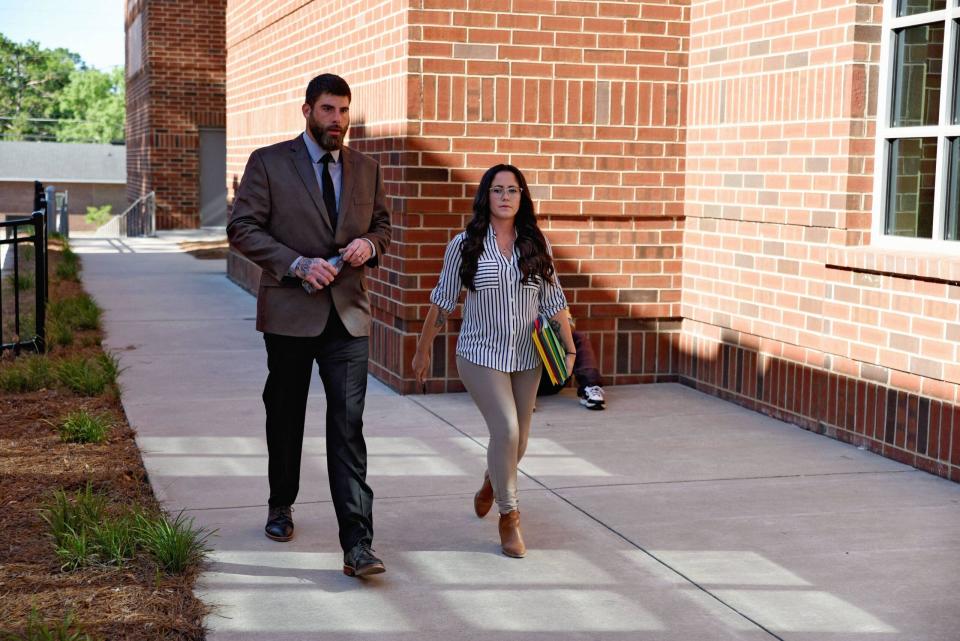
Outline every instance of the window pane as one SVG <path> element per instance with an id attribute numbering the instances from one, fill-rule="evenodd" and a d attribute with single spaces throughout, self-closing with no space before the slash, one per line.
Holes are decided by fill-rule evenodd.
<path id="1" fill-rule="evenodd" d="M 954 67 L 955 77 L 953 86 L 954 88 L 953 103 L 954 107 L 953 114 L 953 124 L 960 124 L 960 34 L 960 21 L 956 21 L 954 31 L 955 35 L 954 52 Z"/>
<path id="2" fill-rule="evenodd" d="M 904 16 L 944 9 L 946 8 L 946 0 L 899 0 L 898 7 L 898 16 Z"/>
<path id="3" fill-rule="evenodd" d="M 937 141 L 935 137 L 896 139 L 890 145 L 890 170 L 889 197 L 887 205 L 886 230 L 887 235 L 906 236 L 920 238 L 931 238 L 934 206 Z"/>
<path id="4" fill-rule="evenodd" d="M 960 138 L 955 138 L 950 143 L 950 155 L 949 168 L 947 174 L 947 198 L 945 239 L 950 240 L 960 240 Z"/>
<path id="5" fill-rule="evenodd" d="M 944 23 L 915 26 L 898 31 L 896 35 L 896 54 L 894 88 L 893 126 L 912 126 L 935 125 L 939 124 L 939 105 L 943 57 Z"/>

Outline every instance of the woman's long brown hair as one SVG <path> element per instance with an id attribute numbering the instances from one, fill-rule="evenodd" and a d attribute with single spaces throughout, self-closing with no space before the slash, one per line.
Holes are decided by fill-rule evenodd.
<path id="1" fill-rule="evenodd" d="M 508 171 L 514 174 L 520 188 L 520 205 L 513 223 L 517 234 L 515 245 L 523 282 L 527 283 L 534 277 L 538 276 L 547 281 L 552 283 L 555 271 L 552 259 L 547 249 L 546 239 L 537 224 L 533 202 L 525 179 L 520 169 L 508 164 L 498 164 L 487 170 L 481 179 L 473 203 L 473 216 L 466 227 L 466 237 L 461 247 L 461 263 L 460 272 L 461 282 L 469 289 L 475 291 L 474 281 L 479 260 L 490 223 L 490 188 L 495 177 L 499 172 Z"/>

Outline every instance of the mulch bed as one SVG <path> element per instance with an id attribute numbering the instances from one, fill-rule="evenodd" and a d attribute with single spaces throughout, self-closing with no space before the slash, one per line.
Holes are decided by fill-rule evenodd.
<path id="1" fill-rule="evenodd" d="M 226 259 L 229 249 L 228 241 L 223 240 L 219 241 L 184 241 L 178 244 L 182 250 L 196 258 L 207 260 L 215 260 Z"/>
<path id="2" fill-rule="evenodd" d="M 53 389 L 17 394 L 0 391 L 0 636 L 22 633 L 33 609 L 41 620 L 56 625 L 71 611 L 76 625 L 96 639 L 149 641 L 158 640 L 193 640 L 205 638 L 202 621 L 208 609 L 192 594 L 198 568 L 179 576 L 165 576 L 146 556 L 140 556 L 122 567 L 90 567 L 63 572 L 40 512 L 59 488 L 70 492 L 84 488 L 88 484 L 118 505 L 139 505 L 152 512 L 159 508 L 147 480 L 142 460 L 117 395 L 109 393 L 93 398 L 82 397 L 65 390 Z M 106 441 L 99 444 L 62 444 L 54 426 L 66 413 L 82 408 L 110 416 L 113 427 Z M 99 332 L 78 332 L 73 346 L 55 348 L 47 357 L 57 359 L 81 353 L 92 354 L 99 350 Z M 50 300 L 77 293 L 79 284 L 54 281 Z M 50 251 L 52 275 L 60 252 Z M 9 355 L 4 355 L 0 368 L 9 363 Z"/>

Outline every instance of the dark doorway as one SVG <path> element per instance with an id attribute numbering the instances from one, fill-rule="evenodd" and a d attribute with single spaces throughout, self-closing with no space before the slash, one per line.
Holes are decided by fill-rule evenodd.
<path id="1" fill-rule="evenodd" d="M 200 141 L 200 224 L 204 227 L 225 227 L 227 216 L 226 153 L 225 129 L 200 128 L 199 133 Z"/>

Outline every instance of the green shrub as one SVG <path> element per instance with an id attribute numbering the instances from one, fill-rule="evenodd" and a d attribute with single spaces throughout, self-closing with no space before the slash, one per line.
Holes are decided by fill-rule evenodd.
<path id="1" fill-rule="evenodd" d="M 151 555 L 160 569 L 171 574 L 179 574 L 192 565 L 201 562 L 206 553 L 211 550 L 206 544 L 207 540 L 214 532 L 201 528 L 195 528 L 193 519 L 185 517 L 182 511 L 172 521 L 163 515 L 149 517 L 139 513 L 136 517 L 135 535 L 139 544 Z"/>
<path id="2" fill-rule="evenodd" d="M 90 533 L 99 561 L 103 564 L 121 566 L 128 561 L 134 558 L 137 548 L 137 541 L 134 533 L 135 517 L 128 514 L 109 519 L 91 529 Z"/>
<path id="3" fill-rule="evenodd" d="M 85 221 L 88 223 L 99 227 L 109 221 L 111 217 L 112 205 L 104 205 L 99 207 L 87 206 L 86 209 Z"/>
<path id="4" fill-rule="evenodd" d="M 102 394 L 110 388 L 117 386 L 117 378 L 120 372 L 118 359 L 111 353 L 101 353 L 92 358 L 77 356 L 60 361 L 57 366 L 56 373 L 56 379 L 63 386 L 83 396 L 97 396 Z"/>
<path id="5" fill-rule="evenodd" d="M 4 361 L 0 366 L 0 390 L 13 393 L 29 392 L 51 387 L 55 384 L 57 379 L 53 368 L 50 363 L 45 357 L 37 355 L 23 355 L 12 361 Z"/>
<path id="6" fill-rule="evenodd" d="M 22 291 L 30 290 L 34 288 L 35 284 L 35 279 L 33 274 L 29 273 L 20 273 L 18 276 L 11 273 L 7 277 L 7 282 L 10 287 Z"/>
<path id="7" fill-rule="evenodd" d="M 91 330 L 99 328 L 102 312 L 94 300 L 88 294 L 84 293 L 77 296 L 51 302 L 49 306 L 49 317 L 54 321 L 63 323 L 75 330 Z"/>
<path id="8" fill-rule="evenodd" d="M 72 443 L 100 443 L 104 441 L 108 432 L 112 427 L 106 415 L 92 415 L 82 409 L 67 414 L 58 428 L 59 435 L 62 441 Z"/>
<path id="9" fill-rule="evenodd" d="M 80 260 L 78 255 L 66 244 L 61 253 L 60 260 L 56 272 L 57 276 L 64 280 L 78 280 L 78 276 L 80 265 Z"/>
<path id="10" fill-rule="evenodd" d="M 40 513 L 41 518 L 48 524 L 56 553 L 61 562 L 61 570 L 70 570 L 90 564 L 95 561 L 94 550 L 87 533 L 104 519 L 107 498 L 94 492 L 89 482 L 84 489 L 71 494 L 59 490 L 54 493 L 53 499 Z"/>
<path id="11" fill-rule="evenodd" d="M 106 508 L 106 497 L 93 491 L 92 485 L 88 482 L 85 488 L 69 494 L 63 490 L 55 490 L 52 501 L 41 511 L 41 517 L 50 527 L 55 542 L 59 543 L 70 531 L 77 532 L 83 531 L 102 521 Z"/>
<path id="12" fill-rule="evenodd" d="M 72 612 L 68 612 L 62 621 L 51 625 L 41 621 L 38 610 L 34 609 L 30 613 L 25 631 L 21 634 L 15 634 L 7 633 L 4 637 L 4 641 L 94 641 L 93 637 L 81 630 L 75 629 Z"/>
<path id="13" fill-rule="evenodd" d="M 139 508 L 127 509 L 116 517 L 107 513 L 107 498 L 93 491 L 89 482 L 86 487 L 73 493 L 55 492 L 53 498 L 41 511 L 40 516 L 48 525 L 51 538 L 63 572 L 94 565 L 123 565 L 141 553 L 148 553 L 160 571 L 170 574 L 182 573 L 191 566 L 200 562 L 210 549 L 205 543 L 214 532 L 193 526 L 193 519 L 186 518 L 182 512 L 172 520 L 162 514 L 150 515 Z"/>
<path id="14" fill-rule="evenodd" d="M 72 344 L 74 339 L 74 334 L 72 328 L 66 323 L 58 319 L 50 318 L 46 324 L 46 337 L 47 345 L 51 347 L 58 346 L 66 347 Z"/>
<path id="15" fill-rule="evenodd" d="M 61 571 L 69 571 L 92 565 L 96 562 L 96 555 L 87 535 L 87 530 L 82 529 L 78 532 L 69 526 L 65 526 L 59 535 L 59 539 L 55 545 L 55 551 L 59 561 Z"/>

